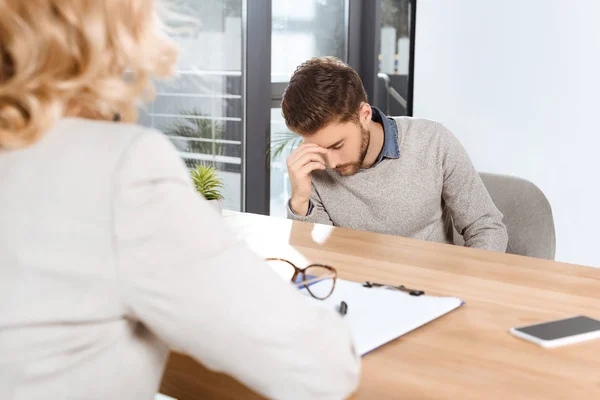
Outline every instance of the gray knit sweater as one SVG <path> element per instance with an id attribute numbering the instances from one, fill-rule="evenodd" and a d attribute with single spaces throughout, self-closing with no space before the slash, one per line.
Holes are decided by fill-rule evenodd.
<path id="1" fill-rule="evenodd" d="M 443 243 L 453 243 L 452 222 L 465 241 L 465 246 L 500 252 L 506 252 L 508 238 L 506 228 L 502 222 L 503 216 L 494 204 L 465 150 L 452 133 L 441 124 L 429 120 L 405 117 L 394 118 L 397 124 L 400 153 L 399 159 L 385 159 L 370 169 L 363 170 L 352 176 L 341 176 L 334 170 L 312 172 L 313 192 L 311 197 L 314 207 L 308 216 L 298 216 L 288 207 L 288 217 L 297 220 L 407 237 Z"/>

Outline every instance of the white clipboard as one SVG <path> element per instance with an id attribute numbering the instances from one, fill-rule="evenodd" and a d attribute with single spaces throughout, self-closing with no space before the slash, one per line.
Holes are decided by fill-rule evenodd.
<path id="1" fill-rule="evenodd" d="M 404 292 L 382 288 L 368 288 L 358 283 L 337 279 L 334 292 L 326 300 L 317 300 L 307 295 L 308 300 L 318 306 L 337 312 L 342 300 L 348 305 L 347 314 L 343 317 L 350 326 L 357 351 L 361 356 L 456 309 L 465 303 L 461 299 L 454 297 L 440 297 L 423 295 L 413 296 Z M 315 284 L 325 283 L 321 282 Z"/>

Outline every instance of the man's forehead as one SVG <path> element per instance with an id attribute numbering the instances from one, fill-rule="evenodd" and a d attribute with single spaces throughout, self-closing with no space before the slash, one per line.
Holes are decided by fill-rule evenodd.
<path id="1" fill-rule="evenodd" d="M 312 144 L 316 144 L 322 147 L 327 148 L 332 147 L 338 144 L 339 144 L 339 142 L 344 140 L 344 138 L 335 138 L 331 137 L 319 138 L 314 135 L 310 135 L 312 136 L 307 136 L 304 140 L 305 143 Z"/>
<path id="2" fill-rule="evenodd" d="M 326 148 L 334 146 L 339 142 L 345 139 L 351 132 L 352 128 L 354 128 L 353 124 L 331 124 L 311 135 L 304 135 L 302 136 L 305 143 L 313 143 Z"/>

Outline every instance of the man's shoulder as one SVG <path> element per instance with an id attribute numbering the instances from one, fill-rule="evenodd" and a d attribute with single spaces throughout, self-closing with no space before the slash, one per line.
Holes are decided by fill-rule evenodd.
<path id="1" fill-rule="evenodd" d="M 401 151 L 401 156 L 414 157 L 434 165 L 439 166 L 446 155 L 462 149 L 462 146 L 459 141 L 445 125 L 438 121 L 423 118 L 405 117 L 393 117 L 397 124 L 398 128 L 399 143 Z"/>
<path id="2" fill-rule="evenodd" d="M 414 117 L 400 116 L 398 117 L 390 117 L 395 121 L 399 131 L 402 136 L 415 135 L 439 135 L 441 130 L 445 129 L 444 125 L 437 121 L 429 119 Z"/>
<path id="3" fill-rule="evenodd" d="M 401 147 L 430 147 L 432 144 L 438 146 L 452 135 L 448 129 L 443 124 L 438 121 L 423 118 L 409 117 L 392 117 L 398 128 L 398 139 Z"/>
<path id="4" fill-rule="evenodd" d="M 390 116 L 398 125 L 405 126 L 434 126 L 440 124 L 440 122 L 435 120 L 420 117 L 402 116 Z"/>

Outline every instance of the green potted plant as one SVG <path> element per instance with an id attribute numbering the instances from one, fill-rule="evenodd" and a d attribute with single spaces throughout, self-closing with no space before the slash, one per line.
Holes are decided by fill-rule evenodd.
<path id="1" fill-rule="evenodd" d="M 222 193 L 223 185 L 223 181 L 218 175 L 217 169 L 211 166 L 203 164 L 199 164 L 190 170 L 191 177 L 196 190 L 220 212 L 222 211 L 222 202 L 223 198 Z"/>

